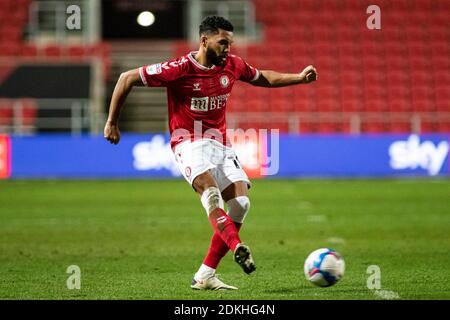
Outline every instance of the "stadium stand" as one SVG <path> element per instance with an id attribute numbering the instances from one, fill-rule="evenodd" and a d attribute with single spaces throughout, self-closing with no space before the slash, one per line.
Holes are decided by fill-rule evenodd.
<path id="1" fill-rule="evenodd" d="M 450 127 L 450 26 L 448 18 L 450 4 L 449 0 L 377 0 L 381 10 L 381 30 L 369 30 L 366 25 L 368 15 L 365 10 L 372 2 L 368 0 L 310 0 L 292 1 L 253 0 L 257 22 L 263 28 L 259 42 L 243 42 L 238 39 L 232 50 L 257 68 L 293 72 L 313 63 L 319 70 L 319 82 L 307 87 L 293 87 L 273 89 L 257 88 L 241 83 L 235 85 L 229 104 L 229 123 L 245 129 L 251 125 L 257 128 L 279 128 L 285 132 L 448 132 Z M 159 51 L 143 50 L 132 55 L 135 49 L 127 44 L 115 45 L 114 52 L 109 43 L 101 42 L 92 44 L 74 43 L 33 43 L 25 41 L 31 0 L 0 0 L 0 59 L 15 58 L 20 61 L 77 63 L 97 58 L 102 64 L 105 82 L 111 87 L 120 72 L 166 55 L 166 45 L 157 45 Z M 124 113 L 124 129 L 131 131 L 165 130 L 166 117 L 164 91 L 147 92 L 139 89 L 129 102 L 136 106 Z M 166 56 L 177 56 L 197 48 L 197 44 L 176 40 Z M 0 124 L 6 125 L 12 121 L 13 114 L 4 99 L 0 111 Z M 0 63 L 0 83 L 15 69 L 15 63 Z M 31 126 L 33 112 L 24 120 Z M 270 121 L 267 112 L 277 117 L 277 121 Z M 149 100 L 156 108 L 148 109 Z M 241 121 L 242 114 L 246 114 L 246 121 Z M 156 115 L 150 118 L 148 112 Z"/>
<path id="2" fill-rule="evenodd" d="M 251 64 L 261 69 L 268 68 L 281 71 L 294 71 L 311 63 L 318 68 L 319 78 L 317 83 L 307 88 L 286 88 L 274 89 L 269 93 L 242 83 L 235 86 L 230 105 L 230 118 L 239 118 L 239 113 L 246 112 L 247 117 L 254 113 L 267 111 L 285 114 L 286 122 L 297 112 L 304 118 L 298 132 L 348 132 L 353 130 L 348 121 L 353 113 L 360 117 L 361 132 L 410 132 L 415 129 L 421 132 L 446 132 L 450 126 L 450 26 L 448 18 L 450 2 L 446 0 L 422 0 L 376 1 L 381 10 L 381 30 L 369 30 L 366 25 L 366 9 L 372 2 L 356 0 L 313 0 L 291 1 L 254 0 L 257 21 L 263 26 L 263 38 L 260 42 L 244 46 L 237 44 L 235 49 Z M 267 121 L 252 121 L 258 127 L 287 128 Z M 175 50 L 177 55 L 181 55 L 193 47 L 183 43 L 178 43 Z M 317 122 L 317 113 L 328 113 L 332 122 Z M 245 127 L 247 123 L 234 120 L 234 124 Z"/>
<path id="3" fill-rule="evenodd" d="M 0 0 L 0 84 L 8 77 L 21 62 L 26 63 L 44 63 L 48 62 L 57 63 L 71 63 L 88 62 L 97 59 L 101 62 L 103 78 L 106 82 L 110 76 L 110 45 L 105 42 L 101 42 L 90 44 L 77 44 L 50 42 L 41 44 L 28 42 L 26 36 L 29 17 L 29 10 L 33 0 Z M 0 132 L 5 131 L 14 131 L 10 129 L 18 124 L 23 134 L 23 128 L 33 128 L 37 119 L 39 104 L 31 98 L 27 97 L 16 99 L 6 99 L 3 97 L 0 102 Z"/>

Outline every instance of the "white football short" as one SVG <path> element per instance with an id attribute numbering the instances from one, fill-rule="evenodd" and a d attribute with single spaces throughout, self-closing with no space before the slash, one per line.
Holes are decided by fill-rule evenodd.
<path id="1" fill-rule="evenodd" d="M 221 192 L 232 183 L 239 181 L 245 181 L 250 188 L 251 184 L 247 175 L 243 169 L 233 149 L 211 139 L 202 139 L 193 141 L 185 141 L 176 146 L 174 150 L 175 158 L 179 168 L 184 177 L 191 185 L 196 177 L 210 169 L 213 176 L 216 181 Z"/>

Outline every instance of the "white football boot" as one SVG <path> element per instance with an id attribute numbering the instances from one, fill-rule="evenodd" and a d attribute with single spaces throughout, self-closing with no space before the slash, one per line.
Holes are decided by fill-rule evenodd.
<path id="1" fill-rule="evenodd" d="M 191 288 L 197 290 L 236 290 L 239 288 L 232 286 L 223 283 L 215 274 L 205 279 L 199 280 L 192 279 Z"/>

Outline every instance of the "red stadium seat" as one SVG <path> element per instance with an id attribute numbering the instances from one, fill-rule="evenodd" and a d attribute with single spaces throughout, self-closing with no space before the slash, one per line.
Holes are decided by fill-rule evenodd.
<path id="1" fill-rule="evenodd" d="M 21 111 L 20 115 L 22 123 L 22 125 L 30 126 L 34 125 L 36 120 L 38 107 L 36 101 L 33 99 L 27 99 L 23 98 L 18 101 L 21 107 Z"/>
<path id="2" fill-rule="evenodd" d="M 317 109 L 323 112 L 341 112 L 343 108 L 340 100 L 336 98 L 337 99 L 325 98 L 320 98 L 316 100 Z"/>
<path id="3" fill-rule="evenodd" d="M 442 122 L 438 123 L 438 130 L 439 132 L 450 133 L 450 121 L 446 121 L 448 122 Z"/>
<path id="4" fill-rule="evenodd" d="M 306 98 L 301 98 L 299 99 L 295 99 L 294 102 L 294 111 L 297 112 L 313 112 L 317 110 L 316 108 L 316 104 L 311 100 Z"/>
<path id="5" fill-rule="evenodd" d="M 381 99 L 366 99 L 366 102 L 364 106 L 364 110 L 367 112 L 389 112 L 389 103 L 385 100 L 387 99 L 383 99 L 379 98 Z"/>
<path id="6" fill-rule="evenodd" d="M 48 57 L 60 57 L 62 54 L 62 50 L 60 46 L 58 45 L 49 45 L 45 47 L 43 51 L 44 55 Z"/>
<path id="7" fill-rule="evenodd" d="M 426 82 L 422 82 L 422 85 L 413 86 L 411 92 L 412 99 L 413 101 L 422 100 L 426 100 L 430 101 L 434 100 L 434 96 L 432 88 L 431 87 L 426 85 Z"/>
<path id="8" fill-rule="evenodd" d="M 413 111 L 413 107 L 412 103 L 410 99 L 406 98 L 398 97 L 400 98 L 391 98 L 389 101 L 389 111 L 394 112 L 411 112 Z"/>
<path id="9" fill-rule="evenodd" d="M 27 44 L 26 44 L 21 47 L 20 54 L 25 57 L 34 57 L 38 56 L 39 52 L 37 47 L 35 45 Z"/>
<path id="10" fill-rule="evenodd" d="M 275 112 L 288 112 L 293 110 L 294 108 L 294 104 L 293 106 L 292 100 L 284 99 L 271 99 L 270 102 L 270 111 Z"/>
<path id="11" fill-rule="evenodd" d="M 388 131 L 386 129 L 386 125 L 382 123 L 378 122 L 370 121 L 366 122 L 363 122 L 361 125 L 361 132 L 368 133 L 376 133 Z"/>
<path id="12" fill-rule="evenodd" d="M 0 99 L 0 125 L 4 126 L 6 125 L 8 126 L 13 124 L 13 108 L 12 103 L 10 100 L 6 99 Z"/>
<path id="13" fill-rule="evenodd" d="M 4 43 L 0 43 L 0 56 L 17 56 L 20 52 L 21 48 L 20 44 L 13 42 L 2 42 Z"/>
<path id="14" fill-rule="evenodd" d="M 411 128 L 411 124 L 406 122 L 391 122 L 389 126 L 389 131 L 395 133 L 409 133 L 412 131 Z"/>
<path id="15" fill-rule="evenodd" d="M 347 112 L 351 113 L 356 112 L 360 112 L 365 111 L 364 108 L 364 104 L 363 100 L 359 98 L 349 97 L 342 97 L 341 100 L 341 104 L 343 111 L 343 112 Z"/>
<path id="16" fill-rule="evenodd" d="M 412 110 L 416 112 L 436 112 L 436 104 L 434 100 L 435 99 L 414 99 L 412 102 Z"/>
<path id="17" fill-rule="evenodd" d="M 257 67 L 274 69 L 279 71 L 292 72 L 294 66 L 303 66 L 312 62 L 318 69 L 319 81 L 309 87 L 299 87 L 291 91 L 276 91 L 266 94 L 256 88 L 234 95 L 236 102 L 248 99 L 254 110 L 286 111 L 286 101 L 292 101 L 292 110 L 314 114 L 322 112 L 355 113 L 373 112 L 383 114 L 383 121 L 377 118 L 362 119 L 362 132 L 410 132 L 410 124 L 390 116 L 390 112 L 406 114 L 413 112 L 432 114 L 439 120 L 439 112 L 450 112 L 450 74 L 442 71 L 450 68 L 450 46 L 448 28 L 448 12 L 450 4 L 447 0 L 412 0 L 382 1 L 382 32 L 368 31 L 365 25 L 366 16 L 358 15 L 367 8 L 368 2 L 352 0 L 305 0 L 298 3 L 286 0 L 279 1 L 255 0 L 256 15 L 261 18 L 267 37 L 265 43 L 255 43 L 248 47 L 246 60 Z M 341 123 L 334 125 L 324 118 L 316 122 L 301 122 L 299 130 L 310 132 L 349 131 L 348 117 L 343 117 Z M 424 128 L 436 131 L 443 130 L 444 125 L 437 125 L 437 120 Z M 268 47 L 272 48 L 269 53 L 262 55 Z"/>
<path id="18" fill-rule="evenodd" d="M 336 123 L 326 122 L 320 122 L 318 126 L 319 131 L 322 133 L 333 133 L 338 131 L 338 126 Z"/>
<path id="19" fill-rule="evenodd" d="M 67 49 L 67 53 L 70 57 L 81 58 L 85 56 L 87 52 L 86 52 L 87 50 L 85 46 L 79 45 L 72 45 L 74 46 L 69 46 Z"/>
<path id="20" fill-rule="evenodd" d="M 0 40 L 3 42 L 12 42 L 17 44 L 21 42 L 22 36 L 22 29 L 20 25 L 13 25 L 7 24 L 9 25 L 3 25 L 1 29 L 0 30 Z"/>
<path id="21" fill-rule="evenodd" d="M 379 78 L 385 76 L 381 75 L 379 76 L 381 77 L 377 77 L 371 78 L 365 77 L 365 83 L 368 84 L 364 86 L 364 95 L 366 99 L 366 100 L 379 99 L 385 99 L 387 95 L 387 91 L 388 89 L 383 78 Z"/>
<path id="22" fill-rule="evenodd" d="M 300 118 L 299 128 L 299 132 L 302 133 L 315 133 L 319 131 L 318 123 L 306 121 L 302 121 Z"/>
<path id="23" fill-rule="evenodd" d="M 421 133 L 429 133 L 438 132 L 439 128 L 438 123 L 432 122 L 421 122 Z"/>

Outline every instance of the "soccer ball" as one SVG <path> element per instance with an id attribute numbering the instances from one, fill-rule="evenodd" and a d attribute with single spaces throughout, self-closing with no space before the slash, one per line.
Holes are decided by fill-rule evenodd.
<path id="1" fill-rule="evenodd" d="M 326 287 L 333 285 L 341 279 L 345 270 L 345 263 L 340 254 L 333 250 L 328 248 L 322 248 L 312 252 L 307 258 L 304 265 L 304 271 L 306 279 L 317 286 Z"/>

